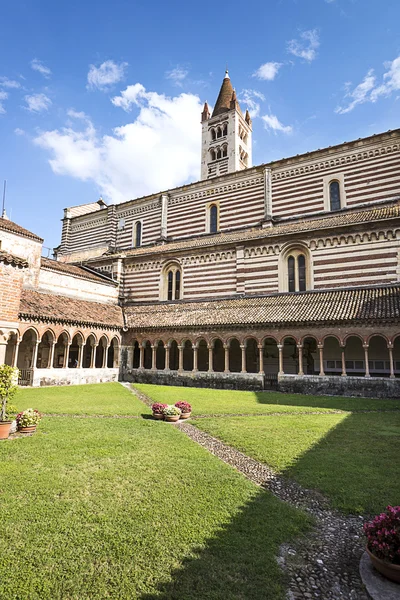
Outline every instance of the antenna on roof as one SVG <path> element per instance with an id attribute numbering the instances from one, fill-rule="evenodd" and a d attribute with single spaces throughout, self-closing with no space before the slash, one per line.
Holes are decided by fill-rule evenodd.
<path id="1" fill-rule="evenodd" d="M 7 216 L 5 211 L 5 207 L 6 189 L 6 180 L 4 180 L 3 194 L 2 209 L 2 218 L 7 218 Z"/>

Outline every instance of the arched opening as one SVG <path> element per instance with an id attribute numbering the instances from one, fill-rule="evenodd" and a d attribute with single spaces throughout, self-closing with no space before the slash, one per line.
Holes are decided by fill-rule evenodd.
<path id="1" fill-rule="evenodd" d="M 303 357 L 303 370 L 304 374 L 308 375 L 312 375 L 320 373 L 319 357 L 318 344 L 316 339 L 312 337 L 306 337 L 303 341 L 302 355 Z"/>
<path id="2" fill-rule="evenodd" d="M 213 370 L 217 372 L 223 372 L 225 367 L 225 354 L 223 344 L 220 339 L 215 339 L 213 347 Z"/>
<path id="3" fill-rule="evenodd" d="M 68 359 L 67 355 L 68 347 L 68 335 L 64 331 L 58 338 L 54 350 L 53 368 L 66 368 Z"/>
<path id="4" fill-rule="evenodd" d="M 13 332 L 12 331 L 9 335 L 6 348 L 5 359 L 5 364 L 9 366 L 13 366 L 14 364 L 16 348 L 17 348 L 17 342 L 18 338 L 17 333 Z"/>
<path id="5" fill-rule="evenodd" d="M 393 345 L 393 354 L 394 372 L 396 377 L 400 377 L 400 336 L 395 338 Z"/>
<path id="6" fill-rule="evenodd" d="M 346 372 L 348 375 L 359 376 L 365 376 L 365 355 L 362 340 L 357 336 L 352 336 L 346 337 L 346 344 L 344 349 L 345 357 L 345 362 Z"/>
<path id="7" fill-rule="evenodd" d="M 134 245 L 135 247 L 139 247 L 141 246 L 142 236 L 142 225 L 141 221 L 137 221 L 134 226 Z"/>
<path id="8" fill-rule="evenodd" d="M 37 337 L 36 333 L 33 329 L 29 329 L 23 334 L 22 339 L 19 346 L 18 361 L 17 367 L 21 370 L 30 369 L 34 366 L 32 365 L 34 350 L 36 345 Z"/>
<path id="9" fill-rule="evenodd" d="M 183 370 L 186 371 L 192 371 L 193 369 L 193 350 L 191 341 L 188 340 L 184 342 L 183 349 Z"/>
<path id="10" fill-rule="evenodd" d="M 107 358 L 107 367 L 109 368 L 113 368 L 118 367 L 119 359 L 119 343 L 117 338 L 113 338 L 108 349 Z"/>
<path id="11" fill-rule="evenodd" d="M 226 124 L 224 124 L 223 129 L 223 136 L 226 136 L 228 133 L 228 125 Z"/>
<path id="12" fill-rule="evenodd" d="M 276 340 L 273 338 L 265 338 L 263 345 L 263 361 L 264 371 L 265 375 L 272 374 L 276 375 L 279 371 L 279 354 Z"/>
<path id="13" fill-rule="evenodd" d="M 246 371 L 250 373 L 255 373 L 259 372 L 259 357 L 258 346 L 257 341 L 253 338 L 251 338 L 246 341 L 245 357 L 246 355 Z"/>
<path id="14" fill-rule="evenodd" d="M 169 356 L 169 366 L 170 370 L 175 370 L 177 371 L 179 367 L 179 353 L 178 346 L 177 342 L 174 340 L 170 343 Z"/>
<path id="15" fill-rule="evenodd" d="M 42 336 L 41 340 L 38 346 L 36 365 L 37 368 L 49 368 L 50 366 L 51 353 L 51 349 L 53 341 L 53 335 L 51 331 L 46 331 Z"/>
<path id="16" fill-rule="evenodd" d="M 335 180 L 334 180 L 329 183 L 329 190 L 330 210 L 332 211 L 336 211 L 340 209 L 341 207 L 340 190 L 340 186 L 339 181 Z"/>
<path id="17" fill-rule="evenodd" d="M 83 368 L 91 368 L 92 366 L 92 362 L 94 350 L 94 348 L 96 341 L 93 335 L 91 333 L 87 339 L 83 349 L 83 357 L 82 364 Z"/>
<path id="18" fill-rule="evenodd" d="M 216 154 L 217 159 L 221 159 L 222 155 L 221 150 L 219 147 L 217 150 L 217 156 Z"/>
<path id="19" fill-rule="evenodd" d="M 210 234 L 211 233 L 217 233 L 218 231 L 218 207 L 216 204 L 212 204 L 209 209 Z"/>
<path id="20" fill-rule="evenodd" d="M 213 142 L 216 138 L 216 133 L 214 128 L 213 127 L 210 131 L 211 135 L 211 139 Z"/>
<path id="21" fill-rule="evenodd" d="M 68 362 L 68 367 L 73 368 L 77 368 L 79 365 L 80 352 L 80 348 L 83 344 L 83 339 L 81 334 L 77 333 L 73 338 L 69 351 Z"/>
<path id="22" fill-rule="evenodd" d="M 308 249 L 300 245 L 296 245 L 288 248 L 281 253 L 279 264 L 279 279 L 280 291 L 285 292 L 301 292 L 312 288 L 312 272 L 310 255 Z"/>
<path id="23" fill-rule="evenodd" d="M 224 145 L 222 151 L 222 156 L 225 157 L 227 156 L 227 145 Z"/>
<path id="24" fill-rule="evenodd" d="M 382 335 L 375 335 L 369 339 L 368 355 L 369 371 L 371 376 L 376 377 L 390 377 L 390 363 L 389 350 L 387 345 L 387 341 Z"/>
<path id="25" fill-rule="evenodd" d="M 223 137 L 222 136 L 222 132 L 221 127 L 218 127 L 217 130 L 217 138 Z"/>
<path id="26" fill-rule="evenodd" d="M 156 349 L 156 369 L 159 370 L 164 370 L 165 368 L 165 347 L 163 341 L 159 341 L 157 344 Z"/>
<path id="27" fill-rule="evenodd" d="M 170 301 L 179 300 L 182 296 L 182 274 L 180 265 L 175 263 L 168 264 L 163 268 L 162 275 L 162 299 Z"/>
<path id="28" fill-rule="evenodd" d="M 198 343 L 197 360 L 198 366 L 198 370 L 203 372 L 208 371 L 209 367 L 209 356 L 207 342 L 202 338 Z"/>
<path id="29" fill-rule="evenodd" d="M 293 337 L 285 338 L 283 345 L 283 372 L 286 374 L 298 374 L 298 354 L 296 341 Z"/>
<path id="30" fill-rule="evenodd" d="M 333 336 L 329 336 L 324 339 L 323 348 L 324 367 L 324 371 L 326 375 L 341 375 L 342 371 L 342 349 L 339 342 L 337 338 Z"/>
<path id="31" fill-rule="evenodd" d="M 139 342 L 136 340 L 134 343 L 133 348 L 132 367 L 132 368 L 136 369 L 140 367 L 140 349 Z"/>
<path id="32" fill-rule="evenodd" d="M 216 154 L 214 149 L 211 149 L 210 151 L 211 161 L 215 161 L 216 159 Z"/>
<path id="33" fill-rule="evenodd" d="M 95 362 L 95 368 L 102 368 L 104 364 L 105 355 L 107 344 L 107 339 L 103 336 L 102 336 L 99 341 L 98 345 L 96 349 Z"/>
<path id="34" fill-rule="evenodd" d="M 241 372 L 242 364 L 242 354 L 241 350 L 240 343 L 236 338 L 230 339 L 229 348 L 229 370 L 232 372 Z"/>
<path id="35" fill-rule="evenodd" d="M 152 367 L 152 350 L 150 341 L 147 340 L 143 345 L 143 349 L 144 355 L 143 365 L 145 369 L 151 369 Z"/>

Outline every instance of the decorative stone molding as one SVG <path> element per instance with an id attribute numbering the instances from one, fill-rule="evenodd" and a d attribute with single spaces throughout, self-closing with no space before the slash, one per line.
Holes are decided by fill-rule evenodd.
<path id="1" fill-rule="evenodd" d="M 255 186 L 264 184 L 264 177 L 255 177 L 257 178 L 247 179 L 226 185 L 219 187 L 211 188 L 191 194 L 188 194 L 174 198 L 170 198 L 169 205 L 175 205 L 190 200 L 208 197 L 230 192 L 236 190 Z"/>

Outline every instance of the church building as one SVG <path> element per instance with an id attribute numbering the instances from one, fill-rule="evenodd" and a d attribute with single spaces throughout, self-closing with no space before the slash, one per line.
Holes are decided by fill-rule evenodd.
<path id="1" fill-rule="evenodd" d="M 61 243 L 55 250 L 55 259 L 41 257 L 42 239 L 4 217 L 0 219 L 0 361 L 20 367 L 22 385 L 47 385 L 119 380 L 168 384 L 260 390 L 273 388 L 286 391 L 384 397 L 400 397 L 400 129 L 260 165 L 252 166 L 252 122 L 248 110 L 243 113 L 227 71 L 213 110 L 205 103 L 201 117 L 201 181 L 116 204 L 106 204 L 103 200 L 64 209 Z"/>

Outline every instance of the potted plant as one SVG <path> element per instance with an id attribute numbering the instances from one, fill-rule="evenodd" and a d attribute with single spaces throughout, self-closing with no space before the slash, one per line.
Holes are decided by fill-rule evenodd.
<path id="1" fill-rule="evenodd" d="M 158 420 L 162 420 L 164 419 L 164 415 L 163 410 L 169 405 L 162 403 L 155 403 L 151 406 L 153 414 L 153 417 Z"/>
<path id="2" fill-rule="evenodd" d="M 18 376 L 19 372 L 18 369 L 4 364 L 0 366 L 0 400 L 1 404 L 0 409 L 0 439 L 7 439 L 9 435 L 12 423 L 10 419 L 13 411 L 9 403 L 15 395 L 17 391 Z"/>
<path id="3" fill-rule="evenodd" d="M 31 433 L 35 432 L 37 424 L 39 423 L 42 417 L 41 413 L 35 409 L 30 408 L 20 413 L 16 416 L 17 425 L 20 432 L 25 433 Z"/>
<path id="4" fill-rule="evenodd" d="M 382 575 L 391 580 L 400 583 L 400 506 L 393 507 L 387 506 L 386 511 L 377 516 L 371 521 L 364 525 L 364 532 L 367 538 L 367 552 L 373 565 Z"/>
<path id="5" fill-rule="evenodd" d="M 170 422 L 174 422 L 178 421 L 181 415 L 181 409 L 173 405 L 168 405 L 164 408 L 163 413 L 166 421 Z"/>
<path id="6" fill-rule="evenodd" d="M 181 411 L 181 419 L 186 419 L 190 417 L 192 408 L 190 404 L 188 402 L 184 401 L 180 401 L 175 404 L 175 407 L 178 407 Z"/>

